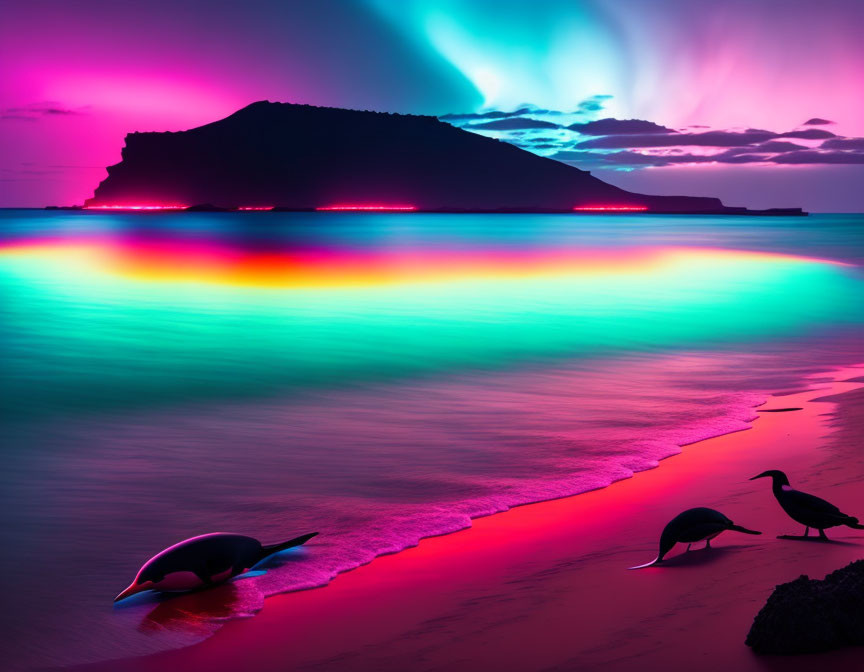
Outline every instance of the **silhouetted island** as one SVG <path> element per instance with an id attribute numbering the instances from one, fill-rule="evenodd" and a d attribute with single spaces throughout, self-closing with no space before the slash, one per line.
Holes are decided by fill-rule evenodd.
<path id="1" fill-rule="evenodd" d="M 640 195 L 616 188 L 577 168 L 523 150 L 507 143 L 464 131 L 434 117 L 384 113 L 261 101 L 250 105 L 219 121 L 182 132 L 137 132 L 127 135 L 121 163 L 108 167 L 108 176 L 85 203 L 85 208 L 167 205 L 175 208 L 312 210 L 336 206 L 401 206 L 422 211 L 513 212 L 571 212 L 577 207 L 593 212 L 621 209 L 666 213 L 769 214 L 803 214 L 800 209 L 757 211 L 726 207 L 716 198 Z"/>

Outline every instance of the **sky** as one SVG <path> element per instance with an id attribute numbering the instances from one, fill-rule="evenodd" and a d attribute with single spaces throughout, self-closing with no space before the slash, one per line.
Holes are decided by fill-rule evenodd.
<path id="1" fill-rule="evenodd" d="M 147 0 L 0 0 L 0 207 L 80 204 L 106 175 L 105 166 L 119 162 L 124 135 L 133 131 L 181 130 L 217 120 L 254 101 L 267 100 L 441 116 L 453 124 L 589 170 L 605 180 L 636 191 L 720 196 L 728 205 L 801 206 L 814 211 L 864 211 L 864 62 L 864 1 L 728 0 L 320 0 Z"/>

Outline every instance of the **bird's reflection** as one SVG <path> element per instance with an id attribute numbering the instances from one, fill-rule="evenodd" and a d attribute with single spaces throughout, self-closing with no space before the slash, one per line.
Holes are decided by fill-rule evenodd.
<path id="1" fill-rule="evenodd" d="M 251 570 L 227 583 L 186 593 L 149 593 L 142 601 L 156 601 L 156 606 L 145 615 L 139 627 L 140 631 L 150 634 L 168 631 L 199 636 L 213 631 L 215 622 L 253 614 L 260 608 L 262 596 L 253 579 L 264 575 L 269 571 L 302 560 L 307 552 L 302 548 L 292 548 L 270 556 Z"/>
<path id="2" fill-rule="evenodd" d="M 239 585 L 234 583 L 227 583 L 211 588 L 182 594 L 160 601 L 144 618 L 138 628 L 143 632 L 154 633 L 167 630 L 192 634 L 209 633 L 213 628 L 213 622 L 237 616 L 242 612 L 243 598 L 242 591 Z"/>

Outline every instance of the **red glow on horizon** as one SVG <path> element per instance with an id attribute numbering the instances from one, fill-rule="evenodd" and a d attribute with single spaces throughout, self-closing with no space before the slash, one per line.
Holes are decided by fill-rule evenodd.
<path id="1" fill-rule="evenodd" d="M 416 211 L 417 207 L 413 205 L 333 205 L 329 206 L 316 207 L 316 211 L 398 211 L 402 212 L 407 211 Z"/>
<path id="2" fill-rule="evenodd" d="M 240 211 L 269 211 L 273 210 L 275 206 L 245 206 L 243 207 L 238 207 L 237 210 Z"/>
<path id="3" fill-rule="evenodd" d="M 184 210 L 188 208 L 188 206 L 182 205 L 95 205 L 91 206 L 84 206 L 84 210 L 122 210 L 145 211 L 174 210 Z"/>
<path id="4" fill-rule="evenodd" d="M 640 205 L 638 206 L 578 206 L 573 208 L 574 211 L 595 212 L 640 212 L 647 211 L 649 207 Z"/>

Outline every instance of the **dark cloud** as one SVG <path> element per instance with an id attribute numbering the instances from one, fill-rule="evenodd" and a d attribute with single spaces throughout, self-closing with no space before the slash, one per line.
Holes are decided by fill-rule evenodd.
<path id="1" fill-rule="evenodd" d="M 654 165 L 663 165 L 689 163 L 730 163 L 735 164 L 765 162 L 769 155 L 762 151 L 759 146 L 743 148 L 731 148 L 719 153 L 707 155 L 696 155 L 687 153 L 656 157 L 660 160 Z"/>
<path id="2" fill-rule="evenodd" d="M 609 161 L 612 154 L 604 154 L 595 152 L 574 150 L 562 150 L 557 152 L 549 157 L 561 161 L 572 162 L 601 163 Z"/>
<path id="3" fill-rule="evenodd" d="M 755 151 L 766 153 L 778 153 L 808 149 L 805 146 L 790 142 L 775 140 L 760 144 L 752 148 Z"/>
<path id="4" fill-rule="evenodd" d="M 815 150 L 801 150 L 774 154 L 758 151 L 756 146 L 743 151 L 739 148 L 731 148 L 719 153 L 708 155 L 699 155 L 687 153 L 645 154 L 629 150 L 606 153 L 572 150 L 558 152 L 550 158 L 578 165 L 604 167 L 660 167 L 685 164 L 705 164 L 709 163 L 732 164 L 762 163 L 785 164 L 864 164 L 864 153 L 813 151 Z"/>
<path id="5" fill-rule="evenodd" d="M 688 154 L 650 155 L 628 150 L 608 153 L 602 153 L 572 150 L 558 152 L 550 157 L 557 160 L 588 165 L 610 165 L 642 167 L 649 166 L 662 166 L 683 163 L 706 163 L 716 160 L 712 157 Z"/>
<path id="6" fill-rule="evenodd" d="M 438 118 L 445 121 L 468 121 L 488 119 L 499 119 L 523 115 L 529 111 L 529 108 L 522 108 L 509 112 L 499 111 L 495 110 L 482 113 L 466 113 L 458 114 L 456 113 L 443 115 Z"/>
<path id="7" fill-rule="evenodd" d="M 612 118 L 607 118 L 589 122 L 572 124 L 568 128 L 582 134 L 599 136 L 612 135 L 629 135 L 663 133 L 668 134 L 676 131 L 649 121 L 636 119 L 621 120 Z"/>
<path id="8" fill-rule="evenodd" d="M 74 109 L 68 108 L 57 102 L 51 101 L 45 101 L 18 107 L 11 107 L 0 109 L 0 119 L 5 120 L 13 120 L 36 121 L 46 117 L 78 115 L 84 113 L 79 109 Z"/>
<path id="9" fill-rule="evenodd" d="M 465 127 L 468 130 L 492 130 L 501 131 L 516 130 L 539 129 L 553 129 L 560 128 L 560 125 L 551 122 L 528 118 L 510 118 L 491 121 L 485 123 L 475 124 Z"/>
<path id="10" fill-rule="evenodd" d="M 575 143 L 564 135 L 553 137 L 540 129 L 565 129 L 554 121 L 563 113 L 524 106 L 511 112 L 485 112 L 481 114 L 447 115 L 444 119 L 458 119 L 467 123 L 459 125 L 468 130 L 504 132 L 508 141 L 529 151 L 540 151 L 554 159 L 585 167 L 631 169 L 689 164 L 864 164 L 864 138 L 844 138 L 824 129 L 811 127 L 834 122 L 817 118 L 810 119 L 805 125 L 810 127 L 781 133 L 757 128 L 742 130 L 703 130 L 693 125 L 682 133 L 647 120 L 606 118 L 575 123 L 566 128 L 590 137 Z M 603 101 L 612 96 L 598 96 L 579 104 L 585 110 L 602 107 Z M 817 150 L 793 140 L 823 141 Z"/>
<path id="11" fill-rule="evenodd" d="M 764 154 L 756 154 L 750 153 L 740 154 L 736 153 L 735 155 L 712 157 L 708 157 L 710 163 L 714 161 L 721 163 L 735 164 L 750 163 L 756 163 L 765 162 L 768 160 L 768 156 Z"/>
<path id="12" fill-rule="evenodd" d="M 785 137 L 814 140 L 837 137 L 835 134 L 825 130 L 819 129 L 804 129 L 806 130 L 792 131 L 780 134 L 778 137 Z"/>
<path id="13" fill-rule="evenodd" d="M 774 157 L 773 162 L 783 164 L 864 164 L 864 153 L 858 153 L 842 151 L 833 151 L 803 150 L 805 151 L 793 152 L 779 155 Z"/>
<path id="14" fill-rule="evenodd" d="M 527 104 L 511 111 L 492 110 L 480 113 L 451 113 L 439 116 L 441 120 L 461 127 L 465 127 L 472 122 L 486 122 L 525 117 L 529 118 L 540 117 L 557 117 L 565 115 L 585 115 L 602 110 L 606 100 L 613 97 L 609 95 L 596 95 L 579 103 L 576 110 L 570 113 L 542 108 Z M 482 130 L 510 130 L 503 127 L 499 129 L 491 128 L 485 129 L 478 124 L 470 127 Z M 530 126 L 520 126 L 520 128 L 540 128 L 532 125 Z M 559 126 L 553 124 L 552 126 L 541 126 L 546 128 Z"/>
<path id="15" fill-rule="evenodd" d="M 577 106 L 577 112 L 591 112 L 600 111 L 605 107 L 601 102 L 593 101 L 584 101 Z"/>
<path id="16" fill-rule="evenodd" d="M 600 111 L 604 109 L 605 101 L 614 97 L 610 95 L 596 95 L 580 102 L 577 106 L 576 113 L 588 113 Z"/>
<path id="17" fill-rule="evenodd" d="M 707 163 L 713 161 L 712 157 L 701 155 L 684 154 L 650 155 L 627 150 L 605 154 L 599 154 L 591 152 L 560 152 L 552 157 L 560 160 L 584 162 L 596 165 L 610 165 L 642 167 L 651 166 L 655 167 L 687 163 Z M 592 158 L 587 158 L 585 154 Z"/>
<path id="18" fill-rule="evenodd" d="M 827 140 L 821 144 L 821 149 L 844 150 L 857 150 L 864 151 L 864 138 L 835 138 Z"/>
<path id="19" fill-rule="evenodd" d="M 526 115 L 559 116 L 562 112 L 533 107 L 529 106 L 525 106 L 509 112 L 495 110 L 482 113 L 456 113 L 443 115 L 438 118 L 444 121 L 451 122 L 467 122 L 484 120 L 503 119 L 525 116 Z"/>
<path id="20" fill-rule="evenodd" d="M 753 129 L 742 132 L 720 131 L 710 131 L 699 133 L 680 133 L 606 136 L 596 138 L 578 143 L 576 147 L 582 149 L 611 149 L 641 147 L 704 146 L 711 147 L 737 147 L 751 145 L 767 141 L 779 136 L 775 133 Z"/>
<path id="21" fill-rule="evenodd" d="M 835 122 L 828 120 L 816 117 L 814 117 L 803 123 L 803 125 L 808 126 L 821 125 L 825 125 L 834 124 Z"/>

